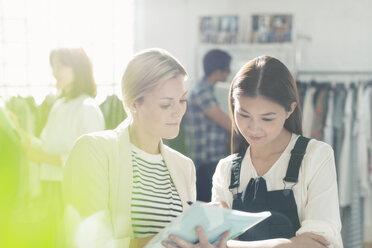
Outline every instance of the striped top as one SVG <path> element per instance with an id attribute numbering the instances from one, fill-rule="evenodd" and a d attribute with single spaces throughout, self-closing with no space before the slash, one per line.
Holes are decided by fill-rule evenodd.
<path id="1" fill-rule="evenodd" d="M 175 218 L 182 213 L 183 209 L 181 200 L 172 180 L 161 154 L 148 154 L 132 144 L 133 181 L 131 207 L 131 216 L 134 238 L 141 238 L 156 234 Z"/>

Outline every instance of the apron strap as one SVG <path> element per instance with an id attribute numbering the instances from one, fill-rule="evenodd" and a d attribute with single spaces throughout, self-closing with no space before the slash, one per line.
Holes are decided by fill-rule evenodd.
<path id="1" fill-rule="evenodd" d="M 235 188 L 238 188 L 240 184 L 240 179 L 241 163 L 245 155 L 246 151 L 245 149 L 244 151 L 242 151 L 234 158 L 232 162 L 231 173 L 231 180 L 229 188 L 231 190 Z"/>
<path id="2" fill-rule="evenodd" d="M 297 140 L 295 145 L 291 152 L 291 155 L 287 170 L 286 175 L 283 179 L 283 181 L 287 182 L 296 183 L 298 182 L 298 176 L 301 165 L 304 155 L 305 155 L 307 146 L 310 139 L 302 136 L 300 136 Z"/>

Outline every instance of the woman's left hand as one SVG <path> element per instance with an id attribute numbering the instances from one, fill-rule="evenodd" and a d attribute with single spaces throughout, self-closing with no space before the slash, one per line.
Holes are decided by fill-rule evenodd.
<path id="1" fill-rule="evenodd" d="M 230 231 L 224 232 L 219 241 L 215 244 L 210 244 L 206 235 L 206 234 L 203 229 L 199 226 L 195 229 L 198 234 L 199 239 L 199 243 L 195 244 L 193 244 L 182 239 L 174 235 L 169 235 L 169 239 L 173 241 L 177 246 L 171 244 L 165 241 L 161 242 L 163 246 L 169 248 L 178 248 L 176 247 L 183 248 L 226 248 L 227 246 L 227 241 L 230 234 Z"/>
<path id="2" fill-rule="evenodd" d="M 222 202 L 211 202 L 207 203 L 208 206 L 212 206 L 225 208 L 227 209 L 229 208 L 227 203 L 224 201 L 220 201 Z"/>

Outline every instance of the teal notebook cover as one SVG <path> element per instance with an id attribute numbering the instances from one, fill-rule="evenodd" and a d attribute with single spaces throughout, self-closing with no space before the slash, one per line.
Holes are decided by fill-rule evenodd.
<path id="1" fill-rule="evenodd" d="M 176 235 L 185 240 L 192 243 L 198 243 L 198 237 L 195 230 L 196 226 L 201 226 L 206 233 L 210 243 L 215 243 L 224 232 L 230 230 L 231 232 L 229 239 L 235 238 L 253 226 L 271 215 L 270 212 L 251 213 L 207 205 L 204 203 L 196 202 L 188 208 L 179 216 L 152 239 L 144 248 L 162 248 L 161 242 L 165 240 L 172 243 L 167 237 L 171 234 Z"/>

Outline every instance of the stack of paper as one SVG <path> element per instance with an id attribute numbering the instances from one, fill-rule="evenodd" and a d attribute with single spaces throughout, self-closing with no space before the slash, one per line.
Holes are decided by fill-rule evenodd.
<path id="1" fill-rule="evenodd" d="M 203 203 L 196 202 L 159 233 L 147 244 L 146 248 L 162 248 L 161 242 L 165 240 L 172 243 L 167 237 L 171 234 L 176 235 L 185 240 L 192 243 L 198 243 L 198 237 L 195 230 L 196 226 L 201 226 L 206 233 L 209 241 L 211 243 L 218 241 L 221 235 L 226 231 L 230 230 L 231 232 L 229 239 L 231 239 L 240 235 L 253 226 L 271 215 L 270 212 L 251 213 L 212 206 L 207 205 Z"/>

